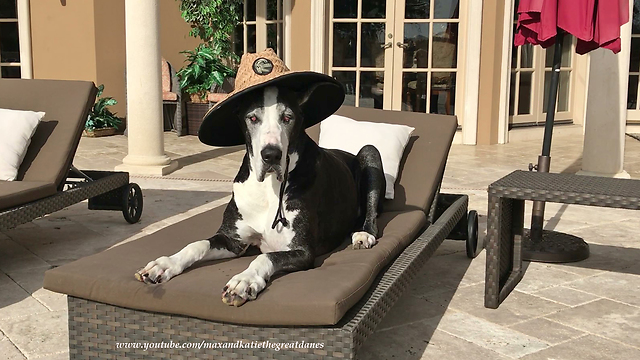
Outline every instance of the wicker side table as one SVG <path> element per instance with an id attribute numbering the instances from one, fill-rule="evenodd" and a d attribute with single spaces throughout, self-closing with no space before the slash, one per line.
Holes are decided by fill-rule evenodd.
<path id="1" fill-rule="evenodd" d="M 516 171 L 491 184 L 488 189 L 488 203 L 487 236 L 485 247 L 487 251 L 485 287 L 485 307 L 496 309 L 521 280 L 524 274 L 522 263 L 522 240 L 524 220 L 524 201 L 529 200 L 617 208 L 640 210 L 640 180 L 620 179 L 587 176 L 521 171 Z"/>

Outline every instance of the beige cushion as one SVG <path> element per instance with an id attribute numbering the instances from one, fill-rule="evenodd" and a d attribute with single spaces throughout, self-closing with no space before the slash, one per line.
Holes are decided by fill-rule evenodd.
<path id="1" fill-rule="evenodd" d="M 0 210 L 4 210 L 49 196 L 56 193 L 56 187 L 53 183 L 43 182 L 13 181 L 0 181 Z"/>
<path id="2" fill-rule="evenodd" d="M 380 270 L 405 248 L 426 224 L 425 214 L 421 211 L 385 213 L 379 217 L 379 226 L 382 236 L 376 246 L 367 250 L 353 250 L 346 242 L 335 252 L 317 259 L 316 268 L 275 277 L 255 301 L 251 301 L 238 308 L 228 306 L 220 301 L 221 289 L 232 276 L 246 269 L 255 256 L 250 256 L 229 260 L 211 261 L 195 267 L 161 285 L 147 285 L 136 280 L 133 275 L 138 269 L 159 256 L 173 254 L 191 242 L 209 237 L 215 233 L 221 221 L 224 205 L 183 221 L 145 237 L 45 272 L 44 285 L 46 289 L 96 301 L 130 308 L 156 312 L 185 315 L 204 319 L 243 324 L 270 325 L 329 325 L 337 323 L 344 313 L 362 297 Z"/>

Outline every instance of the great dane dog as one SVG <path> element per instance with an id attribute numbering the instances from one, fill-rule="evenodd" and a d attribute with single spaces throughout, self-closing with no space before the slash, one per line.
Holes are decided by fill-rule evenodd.
<path id="1" fill-rule="evenodd" d="M 311 268 L 316 257 L 333 250 L 350 236 L 354 249 L 366 249 L 376 245 L 378 233 L 376 219 L 381 207 L 385 184 L 380 154 L 373 145 L 364 146 L 356 156 L 339 150 L 329 150 L 319 147 L 305 132 L 304 116 L 310 110 L 303 111 L 318 84 L 314 84 L 302 93 L 282 86 L 267 86 L 245 94 L 234 112 L 236 118 L 228 120 L 239 122 L 246 146 L 246 153 L 233 185 L 233 195 L 225 210 L 220 228 L 211 238 L 193 242 L 171 256 L 163 256 L 150 262 L 135 274 L 137 279 L 148 284 L 163 283 L 180 274 L 196 262 L 242 256 L 250 246 L 258 247 L 261 252 L 244 271 L 232 277 L 222 289 L 222 302 L 239 307 L 249 300 L 254 300 L 275 273 L 299 271 Z M 314 104 L 323 101 L 315 99 Z"/>

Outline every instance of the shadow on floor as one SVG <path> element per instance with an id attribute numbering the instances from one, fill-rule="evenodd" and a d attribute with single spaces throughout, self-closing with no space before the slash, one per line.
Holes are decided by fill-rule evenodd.
<path id="1" fill-rule="evenodd" d="M 230 147 L 222 147 L 194 154 L 176 158 L 175 159 L 178 163 L 178 167 L 176 170 L 182 169 L 182 168 L 212 159 L 229 154 L 239 151 L 244 149 L 244 146 L 232 146 Z"/>

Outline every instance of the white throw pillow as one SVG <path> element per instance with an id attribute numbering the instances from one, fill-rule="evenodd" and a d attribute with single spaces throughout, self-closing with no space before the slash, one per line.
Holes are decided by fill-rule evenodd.
<path id="1" fill-rule="evenodd" d="M 40 121 L 46 113 L 42 112 L 24 111 L 18 110 L 0 109 L 0 180 L 8 181 L 12 181 L 16 179 L 21 164 L 27 151 L 28 147 Z"/>
<path id="2" fill-rule="evenodd" d="M 319 146 L 328 149 L 339 149 L 356 155 L 362 147 L 369 144 L 374 146 L 380 151 L 386 183 L 385 199 L 394 199 L 394 187 L 403 153 L 412 133 L 415 128 L 403 125 L 357 121 L 347 117 L 336 115 L 331 115 L 320 124 Z"/>

